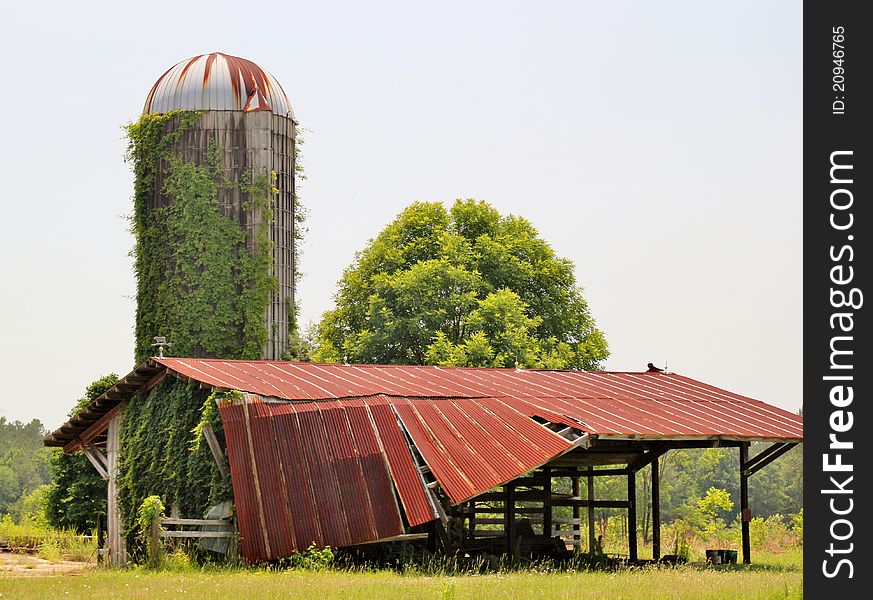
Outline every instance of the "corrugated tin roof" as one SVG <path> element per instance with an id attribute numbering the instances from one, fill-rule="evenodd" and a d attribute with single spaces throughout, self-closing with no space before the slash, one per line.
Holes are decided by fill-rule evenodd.
<path id="1" fill-rule="evenodd" d="M 162 113 L 174 110 L 233 110 L 249 112 L 270 110 L 276 114 L 293 118 L 293 111 L 285 93 L 278 81 L 269 73 L 251 61 L 221 53 L 212 53 L 196 56 L 179 62 L 164 73 L 153 86 L 144 105 L 143 113 Z"/>
<path id="2" fill-rule="evenodd" d="M 374 396 L 326 401 L 285 402 L 268 401 L 248 393 L 243 401 L 219 404 L 228 446 L 228 454 L 244 555 L 249 561 L 268 560 L 315 545 L 346 546 L 402 534 L 400 505 L 410 527 L 437 519 L 422 477 L 417 473 L 412 446 L 422 457 L 452 504 L 460 503 L 532 470 L 578 445 L 514 409 L 487 398 L 444 399 Z M 403 438 L 408 433 L 412 447 Z"/>
<path id="3" fill-rule="evenodd" d="M 376 395 L 416 398 L 492 398 L 529 415 L 540 414 L 555 423 L 567 419 L 584 431 L 598 436 L 687 439 L 697 439 L 718 436 L 728 439 L 751 440 L 802 440 L 802 417 L 777 407 L 673 373 L 650 372 L 634 373 L 459 368 L 455 367 L 356 365 L 176 358 L 151 359 L 181 375 L 220 389 L 236 389 L 278 399 L 318 401 Z"/>
<path id="4" fill-rule="evenodd" d="M 342 406 L 335 402 L 298 404 L 265 402 L 249 395 L 243 404 L 221 403 L 219 407 L 225 432 L 243 553 L 248 561 L 272 560 L 306 548 L 310 545 L 339 547 L 393 537 L 404 533 L 405 529 L 394 491 L 389 464 L 366 406 L 362 404 Z M 407 449 L 405 459 L 408 469 L 413 463 Z M 424 489 L 420 486 L 412 492 L 424 498 Z M 431 512 L 424 521 L 436 518 Z"/>

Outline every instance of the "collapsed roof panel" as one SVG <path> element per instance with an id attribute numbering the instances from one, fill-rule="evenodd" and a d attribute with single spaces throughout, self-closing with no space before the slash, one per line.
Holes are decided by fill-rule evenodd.
<path id="1" fill-rule="evenodd" d="M 247 394 L 243 403 L 220 403 L 219 409 L 225 431 L 243 555 L 250 562 L 276 559 L 311 545 L 340 547 L 392 537 L 405 532 L 387 463 L 376 441 L 376 431 L 370 426 L 351 431 L 344 406 L 293 405 L 289 403 L 265 403 L 258 397 Z M 359 412 L 362 407 L 350 407 L 351 412 Z"/>

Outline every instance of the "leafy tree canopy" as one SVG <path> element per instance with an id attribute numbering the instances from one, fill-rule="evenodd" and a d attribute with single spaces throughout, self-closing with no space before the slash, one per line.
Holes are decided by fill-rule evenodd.
<path id="1" fill-rule="evenodd" d="M 457 200 L 449 211 L 443 204 L 419 202 L 409 206 L 358 254 L 339 282 L 335 309 L 325 313 L 317 328 L 314 361 L 396 364 L 430 364 L 491 367 L 557 368 L 594 369 L 609 355 L 605 339 L 595 324 L 575 279 L 573 262 L 559 257 L 526 219 L 512 215 L 502 216 L 485 201 Z"/>

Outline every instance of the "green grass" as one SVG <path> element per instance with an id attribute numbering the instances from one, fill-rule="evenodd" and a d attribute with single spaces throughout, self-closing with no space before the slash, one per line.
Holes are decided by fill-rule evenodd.
<path id="1" fill-rule="evenodd" d="M 692 566 L 677 568 L 651 568 L 612 572 L 518 572 L 486 575 L 428 576 L 387 571 L 361 572 L 327 570 L 318 572 L 297 570 L 275 571 L 235 569 L 201 570 L 191 569 L 184 572 L 151 572 L 143 570 L 91 570 L 81 577 L 0 578 L 0 598 L 89 597 L 112 598 L 176 598 L 180 596 L 239 600 L 243 598 L 309 598 L 321 600 L 336 597 L 353 599 L 392 598 L 450 599 L 511 598 L 575 598 L 620 600 L 625 599 L 798 599 L 802 597 L 801 554 L 797 551 L 778 555 L 760 555 L 756 565 L 715 568 Z"/>

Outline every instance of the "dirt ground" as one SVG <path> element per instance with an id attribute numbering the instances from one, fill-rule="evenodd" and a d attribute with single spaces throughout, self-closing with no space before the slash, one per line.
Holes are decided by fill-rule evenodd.
<path id="1" fill-rule="evenodd" d="M 4 576 L 32 576 L 37 577 L 55 575 L 80 575 L 90 566 L 87 562 L 65 561 L 52 562 L 31 555 L 0 552 L 0 579 Z"/>

